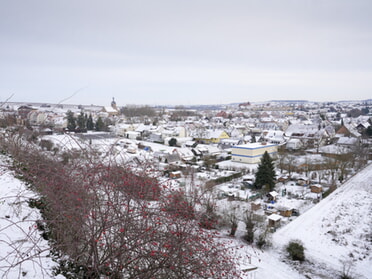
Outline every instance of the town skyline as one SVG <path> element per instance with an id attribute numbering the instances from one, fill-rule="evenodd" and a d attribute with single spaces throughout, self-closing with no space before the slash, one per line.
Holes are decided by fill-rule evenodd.
<path id="1" fill-rule="evenodd" d="M 255 102 L 247 100 L 241 100 L 240 102 L 226 103 L 219 103 L 193 104 L 189 105 L 177 104 L 154 104 L 154 105 L 142 103 L 117 103 L 115 97 L 113 97 L 118 108 L 131 107 L 131 106 L 138 107 L 143 107 L 147 106 L 157 108 L 165 107 L 172 108 L 195 108 L 199 107 L 201 108 L 206 107 L 206 108 L 210 107 L 221 108 L 228 106 L 232 106 L 247 105 L 249 106 L 270 105 L 274 106 L 282 104 L 322 104 L 353 103 L 362 105 L 364 104 L 368 106 L 372 103 L 372 99 L 356 100 L 347 100 L 327 101 L 297 100 L 268 100 L 259 102 Z M 3 102 L 2 103 L 0 99 L 0 104 L 2 107 L 6 107 L 6 105 L 15 105 L 17 106 L 22 105 L 39 106 L 47 108 L 50 107 L 91 107 L 108 107 L 112 106 L 112 101 L 111 103 L 109 98 L 104 103 L 94 104 L 83 103 L 61 102 L 55 103 L 39 101 L 36 102 L 32 101 L 16 101 L 8 100 Z"/>

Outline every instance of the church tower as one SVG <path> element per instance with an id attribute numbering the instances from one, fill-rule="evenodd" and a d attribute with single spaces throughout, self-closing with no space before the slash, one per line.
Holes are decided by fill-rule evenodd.
<path id="1" fill-rule="evenodd" d="M 116 110 L 117 110 L 117 107 L 114 97 L 112 98 L 111 107 Z"/>

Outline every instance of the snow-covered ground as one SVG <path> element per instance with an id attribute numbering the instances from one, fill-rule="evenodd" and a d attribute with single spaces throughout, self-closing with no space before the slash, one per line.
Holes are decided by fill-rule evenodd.
<path id="1" fill-rule="evenodd" d="M 47 243 L 40 235 L 40 231 L 37 230 L 36 221 L 41 219 L 38 210 L 29 208 L 27 201 L 36 195 L 26 189 L 24 183 L 14 177 L 12 172 L 7 169 L 5 157 L 0 157 L 0 254 L 0 278 L 57 278 L 52 276 L 52 268 L 55 264 L 48 255 L 50 251 Z"/>
<path id="2" fill-rule="evenodd" d="M 312 262 L 320 266 L 326 266 L 337 271 L 342 271 L 344 265 L 343 262 L 351 261 L 353 264 L 353 270 L 354 278 L 372 278 L 372 254 L 371 256 L 372 245 L 372 164 L 371 164 L 357 174 L 326 198 L 303 214 L 295 220 L 277 231 L 273 236 L 273 243 L 276 248 L 280 249 L 292 239 L 299 239 L 303 242 L 305 249 L 305 256 Z"/>
<path id="3" fill-rule="evenodd" d="M 254 275 L 246 274 L 244 278 L 267 279 L 322 279 L 339 278 L 343 269 L 351 265 L 352 268 L 350 274 L 353 278 L 364 279 L 371 278 L 372 249 L 372 163 L 338 188 L 335 192 L 315 205 L 311 202 L 306 206 L 306 201 L 293 199 L 289 200 L 285 197 L 280 197 L 279 202 L 289 206 L 288 202 L 298 202 L 297 208 L 302 208 L 300 217 L 291 217 L 292 221 L 278 229 L 271 237 L 272 248 L 261 250 L 254 246 L 247 245 L 241 238 L 245 233 L 245 226 L 243 221 L 239 221 L 237 233 L 234 239 L 236 246 L 244 246 L 238 252 L 241 256 L 240 264 L 244 265 L 250 257 L 250 263 L 258 269 L 253 271 Z M 305 247 L 306 262 L 302 263 L 294 263 L 287 259 L 285 248 L 289 241 L 300 239 Z M 219 207 L 235 207 L 240 213 L 248 209 L 247 205 L 237 201 L 229 202 L 225 199 L 219 202 Z M 223 234 L 228 235 L 230 230 L 226 228 Z"/>

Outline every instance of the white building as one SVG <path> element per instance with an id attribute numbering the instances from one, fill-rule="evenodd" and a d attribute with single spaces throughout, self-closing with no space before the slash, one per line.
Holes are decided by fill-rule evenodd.
<path id="1" fill-rule="evenodd" d="M 277 145 L 275 144 L 257 143 L 251 143 L 249 144 L 233 146 L 231 149 L 232 153 L 231 152 L 233 162 L 249 163 L 252 164 L 259 163 L 263 154 L 264 154 L 266 150 L 271 157 L 275 157 L 277 153 Z"/>

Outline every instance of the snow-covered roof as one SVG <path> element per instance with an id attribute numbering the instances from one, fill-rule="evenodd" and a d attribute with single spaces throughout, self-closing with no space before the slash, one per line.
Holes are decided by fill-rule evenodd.
<path id="1" fill-rule="evenodd" d="M 193 156 L 194 158 L 194 153 L 188 148 L 179 148 L 177 149 L 176 149 L 178 153 L 181 157 L 182 159 L 187 160 L 192 160 Z"/>
<path id="2" fill-rule="evenodd" d="M 216 138 L 220 138 L 221 136 L 224 132 L 223 130 L 211 130 L 207 131 L 207 134 L 205 138 L 211 139 Z"/>
<path id="3" fill-rule="evenodd" d="M 268 219 L 276 222 L 282 219 L 282 216 L 274 213 L 274 214 L 269 215 L 268 218 Z"/>
<path id="4" fill-rule="evenodd" d="M 262 148 L 266 147 L 277 146 L 276 144 L 266 143 L 262 144 L 264 143 L 257 142 L 255 143 L 251 143 L 239 145 L 232 147 L 235 148 L 242 148 L 253 149 Z"/>
<path id="5" fill-rule="evenodd" d="M 357 138 L 351 137 L 341 137 L 337 140 L 337 144 L 342 145 L 355 145 L 357 142 Z"/>
<path id="6" fill-rule="evenodd" d="M 272 197 L 275 197 L 279 195 L 276 191 L 273 191 L 269 193 Z"/>
<path id="7" fill-rule="evenodd" d="M 104 108 L 105 112 L 112 113 L 118 113 L 118 111 L 110 106 L 105 106 Z"/>
<path id="8" fill-rule="evenodd" d="M 348 147 L 344 146 L 342 146 L 331 144 L 333 145 L 329 145 L 323 146 L 318 149 L 319 153 L 332 154 L 346 154 L 350 152 L 351 151 Z"/>
<path id="9" fill-rule="evenodd" d="M 314 125 L 296 124 L 292 124 L 286 129 L 285 134 L 285 135 L 290 137 L 293 136 L 311 137 L 320 136 L 324 134 L 325 133 L 325 129 L 321 128 L 320 130 L 318 125 Z"/>

